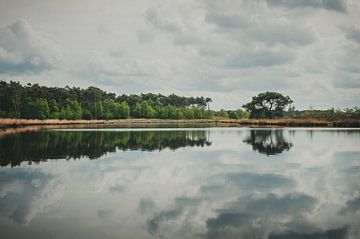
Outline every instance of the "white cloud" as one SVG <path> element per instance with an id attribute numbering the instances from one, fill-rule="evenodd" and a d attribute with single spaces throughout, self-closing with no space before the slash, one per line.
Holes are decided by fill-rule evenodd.
<path id="1" fill-rule="evenodd" d="M 4 73 L 9 72 L 13 74 L 22 74 L 28 72 L 37 72 L 55 67 L 60 60 L 62 55 L 57 45 L 53 42 L 42 35 L 37 31 L 25 20 L 20 20 L 0 29 L 0 73 Z"/>

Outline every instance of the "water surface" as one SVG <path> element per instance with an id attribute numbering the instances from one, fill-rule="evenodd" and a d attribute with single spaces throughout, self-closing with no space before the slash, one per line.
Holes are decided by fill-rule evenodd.
<path id="1" fill-rule="evenodd" d="M 0 136 L 0 222 L 1 238 L 245 238 L 269 238 L 273 239 L 292 238 L 360 238 L 360 130 L 348 129 L 263 129 L 232 128 L 112 129 L 51 129 Z"/>

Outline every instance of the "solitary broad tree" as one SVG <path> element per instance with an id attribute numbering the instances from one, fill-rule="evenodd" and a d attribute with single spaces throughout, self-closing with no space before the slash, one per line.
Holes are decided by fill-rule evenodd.
<path id="1" fill-rule="evenodd" d="M 275 92 L 264 92 L 252 98 L 252 101 L 242 106 L 244 108 L 250 113 L 250 118 L 268 118 L 279 117 L 283 116 L 284 111 L 285 107 L 293 102 L 291 98 L 288 96 L 283 96 L 282 94 Z"/>

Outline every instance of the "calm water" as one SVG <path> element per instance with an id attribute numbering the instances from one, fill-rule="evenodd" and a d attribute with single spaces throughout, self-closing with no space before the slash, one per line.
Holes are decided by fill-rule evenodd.
<path id="1" fill-rule="evenodd" d="M 287 238 L 326 239 L 360 238 L 360 130 L 308 129 L 259 129 L 255 130 L 242 128 L 201 128 L 197 129 L 89 129 L 47 130 L 9 135 L 0 137 L 0 238 L 232 238 L 263 238 L 282 239 Z"/>

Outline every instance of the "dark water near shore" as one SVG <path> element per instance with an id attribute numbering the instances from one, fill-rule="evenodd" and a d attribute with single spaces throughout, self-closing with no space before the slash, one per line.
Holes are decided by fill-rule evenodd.
<path id="1" fill-rule="evenodd" d="M 262 129 L 228 128 L 112 129 L 59 129 L 11 134 L 0 137 L 0 238 L 225 238 L 260 238 L 283 239 L 288 238 L 325 239 L 360 238 L 360 129 Z"/>

